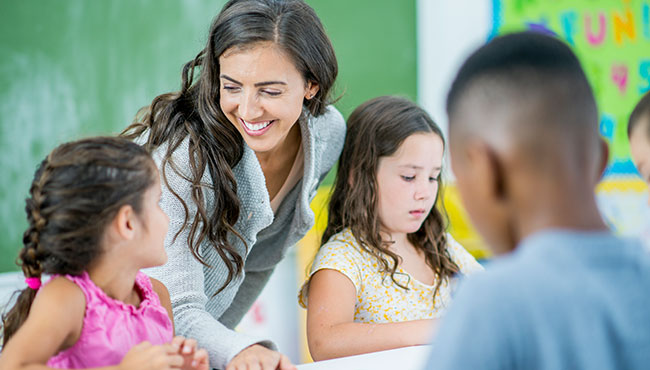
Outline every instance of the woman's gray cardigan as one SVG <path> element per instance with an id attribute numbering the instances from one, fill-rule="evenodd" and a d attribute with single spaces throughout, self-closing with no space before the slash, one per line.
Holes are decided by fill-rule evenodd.
<path id="1" fill-rule="evenodd" d="M 165 284 L 170 293 L 177 334 L 196 339 L 200 347 L 208 349 L 211 367 L 223 368 L 238 352 L 257 342 L 275 350 L 275 345 L 266 338 L 258 338 L 231 330 L 248 310 L 267 282 L 274 269 L 290 247 L 298 242 L 314 224 L 314 215 L 310 208 L 310 201 L 314 198 L 319 184 L 338 159 L 342 149 L 345 133 L 345 123 L 341 114 L 333 107 L 328 107 L 327 112 L 319 117 L 300 121 L 305 164 L 302 179 L 286 196 L 274 215 L 271 208 L 264 175 L 254 152 L 245 143 L 242 159 L 233 169 L 237 184 L 237 193 L 241 202 L 239 219 L 234 227 L 241 235 L 249 246 L 248 253 L 239 239 L 230 234 L 229 241 L 245 259 L 243 274 L 234 278 L 228 286 L 215 297 L 214 294 L 223 284 L 229 272 L 214 248 L 204 243 L 201 247 L 202 256 L 211 267 L 204 266 L 193 256 L 187 244 L 189 227 L 185 227 L 173 242 L 173 237 L 182 227 L 185 215 L 183 207 L 162 181 L 162 207 L 170 219 L 169 230 L 164 243 L 169 260 L 165 265 L 144 271 Z M 168 166 L 166 172 L 168 183 L 185 201 L 189 209 L 189 226 L 197 210 L 191 199 L 191 185 Z M 182 172 L 189 175 L 188 138 L 173 152 L 173 161 Z M 161 146 L 152 154 L 159 168 L 167 147 Z M 203 191 L 208 210 L 214 200 L 211 191 Z M 210 177 L 206 170 L 202 182 L 211 183 Z"/>

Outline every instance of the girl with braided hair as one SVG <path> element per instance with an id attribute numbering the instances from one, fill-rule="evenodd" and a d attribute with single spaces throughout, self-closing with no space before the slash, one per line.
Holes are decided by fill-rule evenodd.
<path id="1" fill-rule="evenodd" d="M 163 246 L 169 220 L 158 204 L 161 193 L 160 179 L 155 163 L 143 148 L 125 139 L 115 138 L 92 138 L 64 144 L 54 149 L 38 167 L 26 203 L 28 223 L 18 261 L 26 278 L 27 288 L 21 291 L 13 308 L 3 316 L 3 348 L 0 358 L 0 369 L 45 368 L 87 368 L 105 366 L 112 369 L 208 369 L 207 351 L 196 349 L 196 341 L 174 336 L 169 295 L 163 284 L 144 275 L 139 269 L 161 265 L 168 260 Z M 41 279 L 44 274 L 51 276 L 49 281 L 41 286 Z"/>

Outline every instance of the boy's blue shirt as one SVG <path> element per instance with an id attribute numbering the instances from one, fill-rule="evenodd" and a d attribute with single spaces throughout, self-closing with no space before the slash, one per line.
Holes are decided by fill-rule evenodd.
<path id="1" fill-rule="evenodd" d="M 637 240 L 619 238 L 608 232 L 583 232 L 564 230 L 547 230 L 527 237 L 513 253 L 489 263 L 486 271 L 467 279 L 460 288 L 436 335 L 427 365 L 429 369 L 650 369 L 650 255 Z"/>

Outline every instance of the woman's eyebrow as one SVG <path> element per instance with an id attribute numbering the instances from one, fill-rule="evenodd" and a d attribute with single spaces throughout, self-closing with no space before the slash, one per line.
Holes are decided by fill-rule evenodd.
<path id="1" fill-rule="evenodd" d="M 281 85 L 287 85 L 287 83 L 280 81 L 265 81 L 267 82 L 263 82 L 255 83 L 254 86 L 257 87 L 272 85 L 280 84 Z"/>
<path id="2" fill-rule="evenodd" d="M 255 83 L 254 86 L 257 87 L 280 84 L 281 85 L 287 85 L 287 83 L 282 81 L 265 81 L 263 82 Z M 224 74 L 223 73 L 220 77 L 227 80 L 239 85 L 243 85 L 242 83 Z"/>

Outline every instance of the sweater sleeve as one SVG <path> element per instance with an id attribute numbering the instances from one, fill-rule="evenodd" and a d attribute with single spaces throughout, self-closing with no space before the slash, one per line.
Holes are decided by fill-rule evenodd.
<path id="1" fill-rule="evenodd" d="M 239 333 L 229 329 L 207 310 L 208 294 L 214 294 L 224 281 L 206 283 L 204 272 L 205 267 L 194 257 L 187 243 L 189 231 L 196 208 L 190 199 L 191 186 L 184 178 L 176 173 L 167 165 L 166 175 L 169 187 L 162 180 L 162 193 L 161 206 L 170 218 L 169 228 L 165 242 L 168 260 L 165 265 L 145 270 L 148 275 L 161 281 L 168 289 L 170 294 L 176 330 L 176 334 L 197 340 L 198 346 L 208 351 L 211 367 L 223 368 L 242 350 L 254 344 L 260 344 L 275 350 L 275 345 L 269 340 Z M 169 191 L 170 186 L 185 202 L 188 208 L 188 223 L 184 225 L 185 211 L 180 201 Z M 160 167 L 160 153 L 154 153 L 154 159 Z M 179 157 L 175 164 L 180 168 L 183 159 Z M 188 147 L 181 145 L 177 152 Z M 223 279 L 227 275 L 227 271 L 223 272 Z M 226 266 L 214 266 L 210 268 L 218 268 Z"/>
<path id="2" fill-rule="evenodd" d="M 248 271 L 231 304 L 220 317 L 220 322 L 228 327 L 233 328 L 242 320 L 243 316 L 247 313 L 258 297 L 270 278 L 275 268 L 265 270 L 259 271 Z M 273 348 L 272 346 L 268 346 L 266 347 Z"/>

